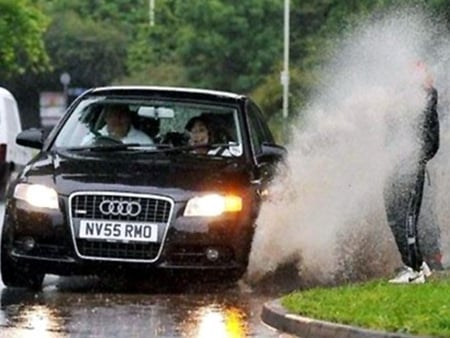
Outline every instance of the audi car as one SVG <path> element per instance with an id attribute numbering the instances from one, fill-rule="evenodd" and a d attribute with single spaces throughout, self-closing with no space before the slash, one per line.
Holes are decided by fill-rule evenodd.
<path id="1" fill-rule="evenodd" d="M 269 184 L 286 152 L 285 148 L 276 144 L 259 107 L 247 96 L 228 92 L 189 88 L 120 86 L 96 88 L 86 91 L 71 104 L 56 126 L 48 134 L 38 128 L 26 129 L 16 136 L 16 144 L 40 150 L 9 187 L 1 239 L 1 276 L 6 287 L 41 288 L 45 274 L 66 275 L 116 275 L 120 273 L 130 277 L 148 278 L 158 271 L 170 271 L 172 276 L 184 272 L 195 272 L 209 276 L 224 276 L 225 280 L 236 281 L 245 273 L 257 217 Z M 187 126 L 192 120 L 201 120 L 207 125 L 209 140 L 199 143 L 189 141 L 195 131 Z M 121 110 L 119 115 L 111 117 L 114 110 Z M 114 128 L 128 134 L 113 133 Z"/>

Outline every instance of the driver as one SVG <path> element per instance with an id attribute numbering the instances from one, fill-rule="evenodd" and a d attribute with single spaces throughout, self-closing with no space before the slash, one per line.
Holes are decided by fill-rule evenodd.
<path id="1" fill-rule="evenodd" d="M 92 143 L 97 136 L 106 136 L 114 139 L 120 141 L 125 144 L 135 143 L 142 144 L 154 144 L 153 140 L 145 133 L 137 129 L 132 125 L 131 116 L 132 113 L 126 104 L 117 104 L 115 105 L 109 105 L 105 107 L 104 119 L 106 123 L 104 127 L 100 129 L 97 133 L 91 133 L 85 136 L 82 142 L 83 145 Z"/>

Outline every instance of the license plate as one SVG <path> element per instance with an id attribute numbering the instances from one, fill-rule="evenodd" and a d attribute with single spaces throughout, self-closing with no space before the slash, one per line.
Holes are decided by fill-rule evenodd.
<path id="1" fill-rule="evenodd" d="M 132 222 L 123 222 L 96 220 L 80 220 L 79 236 L 80 238 L 93 239 L 115 240 L 122 241 L 138 241 L 157 242 L 157 225 L 152 223 Z"/>

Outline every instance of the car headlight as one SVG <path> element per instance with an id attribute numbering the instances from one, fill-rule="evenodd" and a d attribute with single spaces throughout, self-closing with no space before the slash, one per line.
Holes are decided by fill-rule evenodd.
<path id="1" fill-rule="evenodd" d="M 36 184 L 25 184 L 21 183 L 15 186 L 14 193 L 14 198 L 22 200 L 28 203 L 33 206 L 38 207 L 54 209 L 58 209 L 58 198 L 57 194 L 55 190 L 44 185 Z"/>
<path id="2" fill-rule="evenodd" d="M 192 198 L 187 202 L 186 208 L 184 212 L 184 216 L 217 216 L 227 212 L 238 212 L 242 210 L 242 201 L 241 197 L 234 195 L 230 195 L 208 194 L 209 195 L 200 196 Z"/>

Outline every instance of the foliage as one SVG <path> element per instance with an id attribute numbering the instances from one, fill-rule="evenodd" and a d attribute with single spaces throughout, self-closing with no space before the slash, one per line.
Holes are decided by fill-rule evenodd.
<path id="1" fill-rule="evenodd" d="M 291 124 L 294 119 L 298 118 L 299 113 L 302 109 L 309 98 L 311 90 L 316 82 L 316 79 L 312 71 L 305 71 L 299 68 L 291 68 L 290 73 L 290 77 L 288 103 L 288 114 L 287 118 L 282 115 L 283 99 L 282 87 L 280 81 L 280 70 L 274 72 L 266 76 L 262 84 L 253 90 L 250 94 L 253 98 L 258 103 L 262 110 L 276 139 L 279 143 L 284 144 L 288 142 L 291 135 L 288 134 L 286 126 Z"/>
<path id="2" fill-rule="evenodd" d="M 235 0 L 224 1 L 218 0 L 205 1 L 199 0 L 192 0 L 188 2 L 177 2 L 176 14 L 183 17 L 183 26 L 179 33 L 178 39 L 180 56 L 187 69 L 188 76 L 194 85 L 234 91 L 247 92 L 263 81 L 265 75 L 270 73 L 281 57 L 283 8 L 281 2 L 277 0 L 249 0 L 245 1 Z"/>
<path id="3" fill-rule="evenodd" d="M 45 70 L 48 65 L 48 59 L 43 42 L 43 35 L 45 31 L 47 23 L 46 17 L 34 6 L 28 0 L 0 0 L 0 35 L 2 39 L 0 46 L 0 77 L 6 78 L 23 73 L 28 70 L 36 72 Z"/>
<path id="4" fill-rule="evenodd" d="M 130 40 L 134 38 L 134 28 L 136 24 L 143 23 L 147 18 L 146 5 L 148 0 L 96 0 L 86 1 L 64 0 L 34 0 L 50 14 L 53 19 L 70 12 L 78 14 L 80 18 L 91 20 L 95 22 L 102 22 L 107 26 L 116 28 L 121 31 L 124 31 L 126 35 L 130 36 Z"/>
<path id="5" fill-rule="evenodd" d="M 0 0 L 0 31 L 4 40 L 0 46 L 1 75 L 22 72 L 26 69 L 36 69 L 46 65 L 47 58 L 41 36 L 45 33 L 45 45 L 52 67 L 39 77 L 27 73 L 19 77 L 10 78 L 11 87 L 28 89 L 30 84 L 40 85 L 33 90 L 60 89 L 59 74 L 68 71 L 72 78 L 71 87 L 85 87 L 115 83 L 194 86 L 251 93 L 260 104 L 270 122 L 276 125 L 282 124 L 282 88 L 280 80 L 283 58 L 283 23 L 284 3 L 279 0 L 188 0 L 155 0 L 155 25 L 149 25 L 149 0 L 96 0 L 91 1 L 69 0 Z M 317 72 L 329 59 L 340 36 L 367 17 L 380 14 L 394 6 L 415 4 L 426 7 L 440 14 L 450 13 L 450 0 L 290 0 L 290 83 L 289 116 L 297 116 L 314 88 L 318 86 Z M 38 7 L 51 19 L 49 29 L 45 32 L 46 22 Z M 14 20 L 22 24 L 14 24 Z"/>
<path id="6" fill-rule="evenodd" d="M 83 19 L 76 13 L 70 11 L 54 18 L 45 39 L 49 54 L 52 60 L 54 69 L 53 79 L 59 79 L 59 75 L 63 72 L 68 72 L 71 76 L 73 83 L 80 87 L 87 87 L 105 85 L 110 84 L 113 80 L 122 76 L 125 74 L 126 42 L 125 36 L 116 28 L 109 25 L 104 22 L 97 22 L 88 18 Z"/>
<path id="7" fill-rule="evenodd" d="M 183 66 L 190 85 L 210 88 L 248 92 L 263 80 L 265 76 L 271 72 L 280 56 L 282 37 L 282 7 L 279 1 L 270 0 L 238 1 L 224 1 L 218 0 L 206 1 L 194 0 L 187 2 L 171 0 L 162 0 L 157 2 L 156 21 L 154 27 L 141 25 L 138 29 L 138 38 L 131 44 L 128 64 L 131 72 L 138 72 L 149 65 L 156 67 L 161 64 L 174 63 Z"/>
<path id="8" fill-rule="evenodd" d="M 114 81 L 115 84 L 130 85 L 144 85 L 177 86 L 189 86 L 189 82 L 185 73 L 185 68 L 181 64 L 165 62 L 166 63 L 161 63 L 156 67 L 152 65 L 149 65 L 138 72 L 133 72 L 129 75 Z"/>
<path id="9" fill-rule="evenodd" d="M 277 70 L 266 76 L 261 85 L 251 92 L 252 97 L 259 103 L 263 110 L 266 118 L 271 119 L 277 114 L 281 112 L 282 106 L 282 90 L 280 78 L 281 71 Z M 289 105 L 290 106 L 294 115 L 301 109 L 308 98 L 310 93 L 310 87 L 311 89 L 316 81 L 313 72 L 305 71 L 299 68 L 293 68 L 290 70 L 289 95 Z"/>
<path id="10" fill-rule="evenodd" d="M 147 22 L 136 26 L 136 38 L 130 45 L 127 61 L 129 75 L 118 82 L 123 83 L 133 83 L 134 80 L 137 84 L 170 85 L 183 85 L 187 86 L 191 84 L 187 78 L 186 67 L 181 60 L 177 41 L 178 32 L 181 26 L 181 20 L 174 15 L 176 2 L 172 0 L 158 0 L 155 12 L 155 24 L 152 26 Z"/>
<path id="11" fill-rule="evenodd" d="M 282 304 L 291 312 L 305 316 L 334 322 L 393 332 L 408 333 L 433 336 L 450 336 L 450 295 L 448 291 L 450 283 L 448 275 L 428 280 L 426 284 L 406 285 L 395 285 L 380 281 L 373 281 L 368 283 L 342 286 L 333 288 L 318 288 L 300 292 L 296 292 L 282 298 Z"/>
<path id="12" fill-rule="evenodd" d="M 158 6 L 155 15 L 155 23 L 152 27 L 147 21 L 136 26 L 136 39 L 131 42 L 128 57 L 128 67 L 131 72 L 140 72 L 141 70 L 150 66 L 157 67 L 162 63 L 179 63 L 178 58 L 177 37 L 180 26 L 180 19 L 174 16 L 174 0 L 158 0 Z"/>

